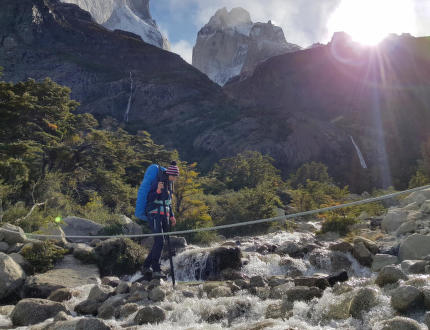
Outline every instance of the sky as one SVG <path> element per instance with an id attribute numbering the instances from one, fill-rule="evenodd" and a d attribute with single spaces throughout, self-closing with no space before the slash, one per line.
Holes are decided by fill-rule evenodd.
<path id="1" fill-rule="evenodd" d="M 377 37 L 384 34 L 388 30 L 395 33 L 410 33 L 415 36 L 430 35 L 430 0 L 151 0 L 150 5 L 151 13 L 162 31 L 168 38 L 171 44 L 172 51 L 178 53 L 191 64 L 192 51 L 198 32 L 220 8 L 225 7 L 229 10 L 235 7 L 242 7 L 249 11 L 253 22 L 266 22 L 270 19 L 274 25 L 282 26 L 287 41 L 305 47 L 317 42 L 325 43 L 330 40 L 333 32 L 341 30 L 357 34 L 357 41 L 374 39 L 368 43 L 374 43 Z"/>

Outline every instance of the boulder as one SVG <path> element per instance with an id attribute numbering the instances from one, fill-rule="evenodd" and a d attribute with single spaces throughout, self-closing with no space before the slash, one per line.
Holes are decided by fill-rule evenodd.
<path id="1" fill-rule="evenodd" d="M 399 312 L 403 313 L 411 310 L 415 307 L 419 307 L 423 305 L 424 300 L 424 296 L 422 292 L 417 288 L 409 285 L 405 285 L 400 287 L 393 291 L 391 298 L 391 304 L 394 309 Z"/>
<path id="2" fill-rule="evenodd" d="M 376 254 L 373 258 L 371 269 L 373 272 L 377 272 L 381 270 L 384 266 L 390 265 L 394 265 L 398 263 L 398 259 L 397 256 L 395 256 L 387 254 Z"/>
<path id="3" fill-rule="evenodd" d="M 0 252 L 5 253 L 7 253 L 9 249 L 9 244 L 6 242 L 1 242 L 0 240 Z"/>
<path id="4" fill-rule="evenodd" d="M 257 275 L 250 278 L 250 287 L 262 287 L 266 286 L 266 282 L 264 278 L 262 276 L 258 275 Z"/>
<path id="5" fill-rule="evenodd" d="M 388 265 L 388 266 L 383 267 L 379 273 L 375 281 L 376 284 L 381 287 L 386 286 L 384 285 L 395 283 L 400 280 L 407 280 L 408 278 L 407 276 L 402 270 L 395 266 Z"/>
<path id="6" fill-rule="evenodd" d="M 74 309 L 76 313 L 83 315 L 91 315 L 95 316 L 98 312 L 98 308 L 100 307 L 102 303 L 97 301 L 89 300 L 85 300 L 83 301 L 77 305 L 76 305 Z"/>
<path id="7" fill-rule="evenodd" d="M 430 312 L 426 312 L 425 316 L 424 317 L 424 323 L 428 328 L 429 330 L 430 328 Z"/>
<path id="8" fill-rule="evenodd" d="M 337 283 L 341 282 L 345 282 L 349 279 L 347 271 L 340 271 L 340 272 L 330 275 L 327 277 L 326 278 L 330 286 L 332 287 Z"/>
<path id="9" fill-rule="evenodd" d="M 419 260 L 423 258 L 430 254 L 430 236 L 426 235 L 414 234 L 407 237 L 400 245 L 399 254 L 399 258 L 401 261 L 406 260 Z"/>
<path id="10" fill-rule="evenodd" d="M 371 253 L 367 248 L 365 244 L 361 241 L 359 242 L 354 244 L 353 249 L 353 255 L 361 265 L 369 267 L 371 266 L 373 259 L 373 257 Z"/>
<path id="11" fill-rule="evenodd" d="M 330 254 L 331 271 L 334 272 L 338 272 L 342 270 L 347 270 L 351 267 L 352 263 L 345 254 L 337 251 L 335 251 Z"/>
<path id="12" fill-rule="evenodd" d="M 232 290 L 227 286 L 218 286 L 210 291 L 208 294 L 208 298 L 215 298 L 224 297 L 228 297 L 232 296 Z"/>
<path id="13" fill-rule="evenodd" d="M 155 302 L 163 301 L 165 299 L 166 293 L 159 287 L 154 287 L 149 293 L 149 299 Z"/>
<path id="14" fill-rule="evenodd" d="M 383 322 L 381 330 L 422 330 L 422 328 L 418 322 L 410 318 L 397 316 L 389 320 Z"/>
<path id="15" fill-rule="evenodd" d="M 152 307 L 148 306 L 144 307 L 138 311 L 134 319 L 135 324 L 142 325 L 142 324 L 153 323 L 158 323 L 162 322 L 166 319 L 166 315 L 164 310 L 159 307 L 155 306 Z"/>
<path id="16" fill-rule="evenodd" d="M 117 287 L 121 281 L 118 277 L 114 276 L 106 276 L 101 279 L 101 284 L 106 285 L 108 285 L 112 287 Z M 139 282 L 134 282 L 137 283 Z"/>
<path id="17" fill-rule="evenodd" d="M 276 286 L 275 286 L 270 289 L 270 296 L 268 296 L 272 299 L 282 299 L 282 297 L 284 297 L 288 291 L 290 289 L 293 287 L 293 283 L 289 282 Z"/>
<path id="18" fill-rule="evenodd" d="M 269 298 L 271 293 L 271 288 L 269 287 L 254 287 L 249 289 L 249 292 L 254 295 L 261 299 L 261 300 L 265 300 Z"/>
<path id="19" fill-rule="evenodd" d="M 15 307 L 14 305 L 3 305 L 5 306 L 0 306 L 0 315 L 9 316 L 12 312 Z"/>
<path id="20" fill-rule="evenodd" d="M 57 302 L 61 302 L 69 300 L 72 298 L 73 294 L 72 290 L 68 288 L 62 288 L 56 290 L 49 295 L 48 300 L 54 301 Z"/>
<path id="21" fill-rule="evenodd" d="M 60 311 L 54 318 L 54 322 L 57 322 L 71 320 L 73 318 L 72 316 L 67 314 L 66 312 L 62 311 Z"/>
<path id="22" fill-rule="evenodd" d="M 99 302 L 103 302 L 108 299 L 108 298 L 114 294 L 114 290 L 112 287 L 105 285 L 94 285 L 91 290 L 89 294 L 87 300 L 90 300 Z"/>
<path id="23" fill-rule="evenodd" d="M 286 291 L 285 295 L 283 298 L 282 307 L 284 311 L 291 310 L 295 301 L 309 301 L 316 297 L 319 298 L 322 296 L 323 291 L 316 287 L 296 286 Z"/>
<path id="24" fill-rule="evenodd" d="M 141 226 L 126 216 L 124 215 L 121 216 L 122 233 L 125 235 L 141 235 L 143 232 L 142 226 Z"/>
<path id="25" fill-rule="evenodd" d="M 241 251 L 239 247 L 217 247 L 219 248 L 211 249 L 207 259 L 206 266 L 202 273 L 202 280 L 213 280 L 220 279 L 222 270 L 230 268 L 235 270 L 239 270 L 242 265 L 242 260 L 241 262 L 242 255 Z"/>
<path id="26" fill-rule="evenodd" d="M 425 274 L 425 267 L 430 264 L 430 262 L 429 262 L 425 260 L 405 260 L 401 262 L 401 267 L 404 272 L 411 274 Z"/>
<path id="27" fill-rule="evenodd" d="M 121 306 L 116 310 L 115 315 L 118 318 L 125 318 L 134 313 L 138 310 L 140 306 L 138 304 L 134 303 L 128 303 L 126 304 Z"/>
<path id="28" fill-rule="evenodd" d="M 322 290 L 324 290 L 328 287 L 330 286 L 330 285 L 326 277 L 325 277 L 314 275 L 315 276 L 300 277 L 294 278 L 295 287 L 296 286 L 317 287 Z"/>
<path id="29" fill-rule="evenodd" d="M 384 217 L 381 224 L 381 229 L 387 233 L 391 233 L 397 230 L 403 222 L 405 222 L 407 218 L 407 212 L 401 209 L 395 208 L 390 208 L 387 213 Z"/>
<path id="30" fill-rule="evenodd" d="M 301 258 L 303 257 L 305 253 L 302 246 L 295 242 L 288 242 L 276 248 L 276 253 L 278 253 L 282 255 L 285 254 L 289 255 L 290 257 L 297 258 Z"/>
<path id="31" fill-rule="evenodd" d="M 49 318 L 52 318 L 57 315 L 60 311 L 67 312 L 66 308 L 62 303 L 54 302 L 49 300 L 34 298 L 27 298 L 29 299 L 24 299 L 18 302 L 13 311 L 11 315 L 11 319 L 14 326 L 26 326 L 39 323 Z"/>
<path id="32" fill-rule="evenodd" d="M 406 197 L 402 200 L 401 199 L 401 204 L 400 204 L 402 207 L 414 202 L 421 206 L 425 201 L 430 199 L 430 189 L 424 189 L 426 190 L 417 191 L 412 193 Z"/>
<path id="33" fill-rule="evenodd" d="M 367 312 L 377 305 L 378 299 L 378 291 L 372 288 L 365 287 L 358 290 L 354 295 L 349 306 L 349 314 L 355 318 L 359 319 L 362 315 L 362 312 Z"/>
<path id="34" fill-rule="evenodd" d="M 427 200 L 422 204 L 420 209 L 421 213 L 426 214 L 426 215 L 430 214 L 430 199 Z"/>
<path id="35" fill-rule="evenodd" d="M 220 274 L 222 279 L 225 280 L 232 280 L 243 279 L 244 277 L 244 275 L 238 270 L 236 270 L 229 268 L 222 270 Z"/>
<path id="36" fill-rule="evenodd" d="M 90 246 L 83 243 L 72 243 L 71 246 L 73 249 L 73 256 L 84 263 L 95 263 L 96 261 L 96 257 L 95 253 L 94 248 Z"/>
<path id="37" fill-rule="evenodd" d="M 25 242 L 27 238 L 22 228 L 7 223 L 2 225 L 2 227 L 0 227 L 0 241 L 3 241 L 7 243 L 11 246 L 17 243 L 23 243 Z"/>
<path id="38" fill-rule="evenodd" d="M 353 249 L 353 247 L 350 243 L 343 241 L 341 242 L 335 243 L 330 245 L 329 248 L 332 251 L 336 251 L 346 253 L 351 253 Z"/>
<path id="39" fill-rule="evenodd" d="M 376 254 L 379 253 L 379 248 L 376 243 L 370 240 L 363 237 L 357 236 L 359 237 L 355 237 L 353 243 L 354 245 L 359 243 L 362 242 L 365 246 L 372 254 Z"/>
<path id="40" fill-rule="evenodd" d="M 7 254 L 0 252 L 0 300 L 6 298 L 10 295 L 14 293 L 22 286 L 25 280 L 26 276 L 23 270 L 19 264 L 18 264 L 10 257 Z"/>
<path id="41" fill-rule="evenodd" d="M 21 266 L 21 267 L 25 272 L 28 275 L 34 274 L 34 268 L 21 254 L 17 253 L 13 252 L 15 253 L 10 253 L 9 256 L 10 257 L 18 264 Z"/>
<path id="42" fill-rule="evenodd" d="M 271 287 L 273 287 L 284 284 L 288 282 L 291 282 L 291 279 L 287 278 L 284 276 L 271 276 L 268 280 L 268 285 Z"/>
<path id="43" fill-rule="evenodd" d="M 82 218 L 76 217 L 65 217 L 61 226 L 61 227 L 64 232 L 66 236 L 94 236 L 98 234 L 103 229 L 102 225 L 90 220 Z M 92 241 L 91 239 L 79 238 L 72 238 L 74 239 L 67 238 L 72 242 L 83 242 L 83 243 Z"/>
<path id="44" fill-rule="evenodd" d="M 282 308 L 282 303 L 275 303 L 268 305 L 265 313 L 265 317 L 268 319 L 276 319 L 281 318 L 283 317 L 285 313 L 283 313 Z"/>
<path id="45" fill-rule="evenodd" d="M 112 296 L 102 303 L 99 307 L 97 311 L 97 316 L 100 318 L 104 319 L 108 319 L 114 317 L 116 311 L 119 306 L 126 304 L 126 298 L 129 297 L 125 294 L 122 294 L 118 295 Z"/>
<path id="46" fill-rule="evenodd" d="M 426 286 L 422 288 L 421 291 L 423 293 L 424 303 L 424 308 L 425 306 L 426 310 L 430 310 L 430 286 Z"/>
<path id="47" fill-rule="evenodd" d="M 44 330 L 109 330 L 112 328 L 106 324 L 102 320 L 95 318 L 82 318 L 77 320 L 76 319 L 58 322 L 56 322 L 44 328 Z"/>
<path id="48" fill-rule="evenodd" d="M 41 227 L 40 227 L 37 233 L 43 235 L 54 235 L 59 237 L 52 238 L 54 237 L 40 236 L 35 236 L 40 240 L 51 240 L 55 242 L 55 244 L 57 244 L 63 247 L 67 245 L 68 243 L 66 239 L 65 234 L 61 227 L 58 224 L 54 223 L 49 223 L 45 225 Z"/>
<path id="49" fill-rule="evenodd" d="M 397 228 L 396 234 L 397 236 L 401 236 L 406 234 L 415 232 L 417 230 L 418 226 L 416 222 L 414 221 L 405 221 L 407 222 L 402 223 L 398 229 Z"/>
<path id="50" fill-rule="evenodd" d="M 122 294 L 130 292 L 130 288 L 132 284 L 130 282 L 122 281 L 118 284 L 118 285 L 115 290 L 115 294 Z"/>

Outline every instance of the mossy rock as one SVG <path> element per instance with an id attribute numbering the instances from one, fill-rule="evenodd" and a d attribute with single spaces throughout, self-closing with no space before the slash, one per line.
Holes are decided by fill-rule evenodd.
<path id="1" fill-rule="evenodd" d="M 34 242 L 26 244 L 21 250 L 20 253 L 34 268 L 35 272 L 42 273 L 54 268 L 55 262 L 62 259 L 64 255 L 68 253 L 68 250 L 60 247 L 56 245 L 51 241 L 42 241 L 40 242 Z"/>
<path id="2" fill-rule="evenodd" d="M 97 264 L 99 268 L 101 276 L 121 276 L 135 273 L 140 269 L 147 255 L 147 251 L 142 246 L 127 238 L 114 238 L 103 241 L 98 244 L 95 249 Z"/>

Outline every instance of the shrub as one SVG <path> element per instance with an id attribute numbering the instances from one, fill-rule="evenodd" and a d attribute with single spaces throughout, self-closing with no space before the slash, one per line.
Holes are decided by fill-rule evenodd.
<path id="1" fill-rule="evenodd" d="M 57 246 L 51 241 L 47 241 L 39 242 L 35 242 L 27 245 L 22 248 L 21 252 L 22 256 L 34 267 L 35 272 L 42 273 L 47 271 L 53 268 L 55 263 L 59 260 L 61 260 L 68 251 L 68 250 Z"/>
<path id="2" fill-rule="evenodd" d="M 349 233 L 350 231 L 350 227 L 358 222 L 356 218 L 350 217 L 346 217 L 338 215 L 333 215 L 331 216 L 326 218 L 322 223 L 321 233 L 331 232 L 335 232 L 338 233 L 343 236 Z"/>

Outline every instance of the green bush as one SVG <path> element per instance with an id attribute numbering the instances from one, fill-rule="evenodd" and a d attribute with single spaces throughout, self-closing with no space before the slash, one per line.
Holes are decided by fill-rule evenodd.
<path id="1" fill-rule="evenodd" d="M 326 218 L 322 223 L 321 233 L 331 232 L 335 232 L 338 233 L 343 236 L 349 233 L 350 231 L 350 227 L 358 222 L 356 218 L 350 217 L 345 217 L 337 215 L 333 215 L 331 216 Z"/>
<path id="2" fill-rule="evenodd" d="M 54 267 L 55 262 L 62 259 L 68 250 L 57 246 L 51 241 L 45 241 L 41 242 L 30 243 L 22 248 L 21 252 L 22 256 L 34 267 L 35 272 L 40 273 L 46 272 Z"/>

